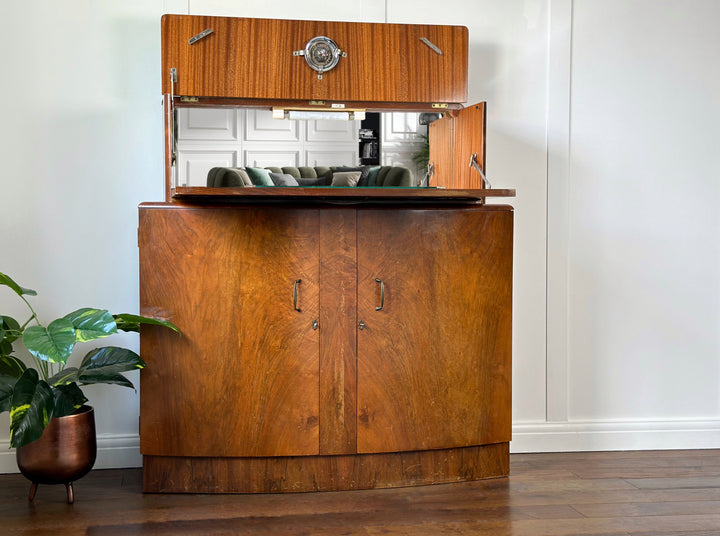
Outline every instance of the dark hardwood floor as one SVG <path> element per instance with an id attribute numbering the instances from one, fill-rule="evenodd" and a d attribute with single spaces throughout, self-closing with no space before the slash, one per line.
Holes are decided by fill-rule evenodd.
<path id="1" fill-rule="evenodd" d="M 94 471 L 75 484 L 75 505 L 66 505 L 64 486 L 40 486 L 35 502 L 27 501 L 29 483 L 20 475 L 0 475 L 0 536 L 85 534 L 106 536 L 144 534 L 175 535 L 308 535 L 329 536 L 352 535 L 375 536 L 421 535 L 426 536 L 492 535 L 551 536 L 569 535 L 596 536 L 624 535 L 641 536 L 720 536 L 720 450 L 518 454 L 511 456 L 511 477 L 504 479 L 387 490 L 269 495 L 154 495 L 141 493 L 141 471 L 136 469 Z"/>

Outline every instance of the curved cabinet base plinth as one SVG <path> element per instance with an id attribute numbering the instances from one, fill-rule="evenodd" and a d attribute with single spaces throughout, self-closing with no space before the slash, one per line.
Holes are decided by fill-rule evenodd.
<path id="1" fill-rule="evenodd" d="M 154 493 L 270 493 L 374 489 L 469 481 L 509 475 L 509 443 L 499 443 L 488 445 L 426 451 L 332 456 L 274 457 L 256 458 L 186 457 L 144 456 L 143 477 L 143 491 Z"/>

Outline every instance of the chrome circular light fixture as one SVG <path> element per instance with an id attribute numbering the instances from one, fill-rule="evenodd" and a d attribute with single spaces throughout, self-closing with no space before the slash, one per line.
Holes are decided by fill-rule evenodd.
<path id="1" fill-rule="evenodd" d="M 308 41 L 304 49 L 292 52 L 296 56 L 304 56 L 307 63 L 311 68 L 318 72 L 318 79 L 322 79 L 323 73 L 332 69 L 338 64 L 340 57 L 346 57 L 347 53 L 342 51 L 332 39 L 324 36 L 317 36 Z"/>

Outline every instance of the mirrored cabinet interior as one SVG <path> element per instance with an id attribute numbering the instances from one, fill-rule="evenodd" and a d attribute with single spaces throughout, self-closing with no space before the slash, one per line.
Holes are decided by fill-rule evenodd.
<path id="1" fill-rule="evenodd" d="M 165 124 L 165 200 L 140 204 L 139 211 L 140 312 L 166 318 L 182 329 L 182 338 L 149 327 L 141 333 L 141 349 L 148 365 L 141 373 L 141 444 L 144 492 L 241 493 L 352 490 L 463 481 L 508 476 L 511 406 L 513 207 L 485 201 L 489 198 L 514 197 L 514 189 L 492 189 L 485 175 L 485 103 L 467 105 L 468 30 L 460 26 L 385 24 L 165 15 L 162 21 L 162 88 Z"/>
<path id="2" fill-rule="evenodd" d="M 371 112 L 367 114 L 365 119 L 361 121 L 359 133 L 359 160 L 362 165 L 379 165 L 381 161 L 381 144 L 380 140 L 381 130 L 381 114 L 376 112 Z"/>

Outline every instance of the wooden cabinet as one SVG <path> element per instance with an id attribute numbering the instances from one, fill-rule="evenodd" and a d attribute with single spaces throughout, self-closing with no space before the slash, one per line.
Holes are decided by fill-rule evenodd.
<path id="1" fill-rule="evenodd" d="M 165 202 L 140 205 L 140 312 L 169 319 L 182 330 L 182 337 L 151 326 L 143 326 L 140 349 L 148 365 L 141 373 L 141 449 L 144 492 L 267 492 L 364 489 L 471 480 L 509 474 L 513 207 L 482 204 L 488 196 L 514 196 L 514 191 L 485 189 L 476 170 L 467 166 L 471 156 L 485 169 L 485 104 L 460 109 L 467 98 L 468 29 L 456 26 L 351 23 L 165 15 L 162 21 L 162 71 L 165 117 Z M 306 111 L 444 110 L 446 116 L 430 126 L 431 159 L 436 171 L 431 188 L 180 187 L 175 182 L 175 106 L 249 106 Z M 335 67 L 319 76 L 297 52 L 319 35 L 332 38 L 343 53 Z"/>
<path id="2" fill-rule="evenodd" d="M 505 211 L 449 209 L 437 210 L 358 211 L 358 317 L 367 326 L 358 335 L 358 452 L 385 452 L 436 449 L 510 441 L 510 397 L 512 230 L 512 213 Z"/>
<path id="3" fill-rule="evenodd" d="M 507 448 L 510 437 L 510 366 L 513 209 L 505 206 L 425 207 L 392 206 L 360 207 L 199 207 L 149 203 L 140 209 L 141 312 L 168 317 L 183 330 L 182 338 L 151 328 L 141 334 L 142 352 L 148 364 L 141 377 L 141 443 L 146 491 L 227 492 L 369 488 L 507 475 Z"/>
<path id="4" fill-rule="evenodd" d="M 183 333 L 183 338 L 164 337 L 162 333 L 143 334 L 142 341 L 150 366 L 141 378 L 141 447 L 143 454 L 175 456 L 283 456 L 318 454 L 318 331 L 313 329 L 313 321 L 318 318 L 318 258 L 317 211 L 183 209 L 169 208 L 140 210 L 141 302 L 177 321 Z"/>
<path id="5" fill-rule="evenodd" d="M 283 100 L 317 101 L 419 103 L 462 103 L 467 101 L 468 29 L 462 26 L 361 23 L 171 15 L 162 18 L 162 51 L 163 93 L 204 98 Z M 330 37 L 344 54 L 333 69 L 322 74 L 322 78 L 294 51 L 303 50 L 311 39 L 318 36 Z M 213 30 L 207 36 L 191 43 L 191 39 L 207 30 Z M 176 82 L 171 84 L 170 69 L 177 73 Z M 326 103 L 313 102 L 314 106 L 322 106 Z"/>

